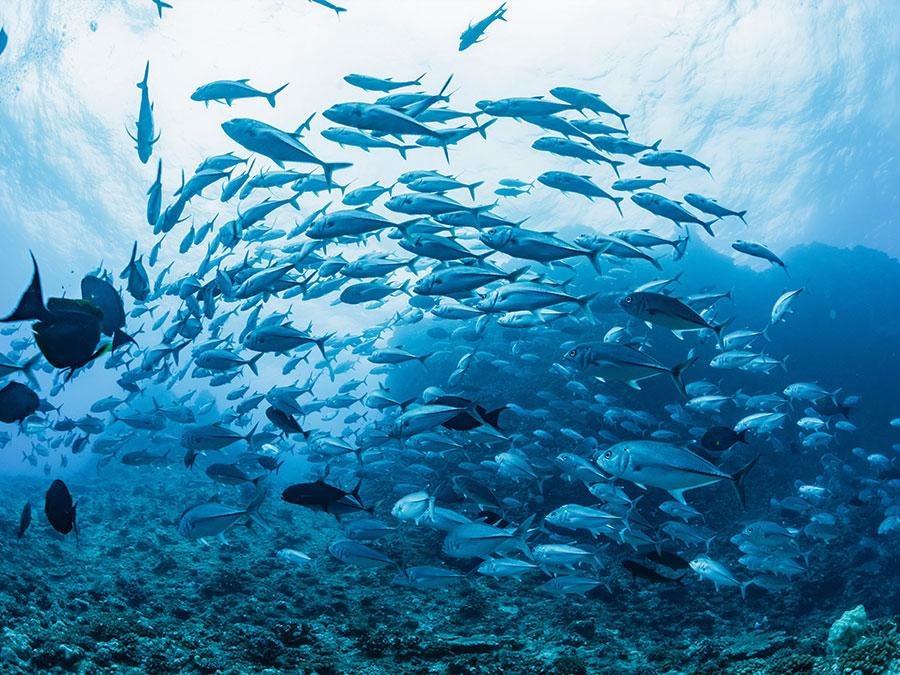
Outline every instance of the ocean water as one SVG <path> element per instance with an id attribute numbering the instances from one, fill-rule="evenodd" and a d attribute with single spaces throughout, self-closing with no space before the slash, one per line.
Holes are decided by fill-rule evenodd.
<path id="1" fill-rule="evenodd" d="M 900 403 L 900 292 L 898 79 L 900 16 L 891 2 L 507 2 L 236 2 L 11 2 L 0 8 L 0 419 L 0 673 L 221 673 L 874 674 L 900 672 Z"/>

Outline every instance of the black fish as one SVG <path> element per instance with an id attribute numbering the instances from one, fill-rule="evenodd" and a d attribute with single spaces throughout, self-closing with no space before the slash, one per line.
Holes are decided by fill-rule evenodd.
<path id="1" fill-rule="evenodd" d="M 17 538 L 21 538 L 30 525 L 31 519 L 31 506 L 30 502 L 26 502 L 20 517 L 20 521 Z"/>
<path id="2" fill-rule="evenodd" d="M 38 395 L 26 385 L 15 382 L 10 382 L 0 390 L 0 421 L 7 423 L 21 422 L 38 409 L 40 402 Z"/>
<path id="3" fill-rule="evenodd" d="M 278 428 L 286 434 L 304 433 L 304 431 L 292 416 L 285 413 L 277 408 L 270 406 L 265 412 L 267 418 Z"/>
<path id="4" fill-rule="evenodd" d="M 126 343 L 134 343 L 133 339 L 123 331 L 126 319 L 124 304 L 120 295 L 112 285 L 106 281 L 97 277 L 89 275 L 82 279 L 81 284 L 82 298 L 91 302 L 102 311 L 101 332 L 105 335 L 113 338 L 112 351 Z"/>
<path id="5" fill-rule="evenodd" d="M 475 411 L 478 417 L 473 416 L 468 412 L 464 411 L 442 424 L 446 428 L 461 431 L 467 431 L 481 426 L 486 423 L 500 431 L 498 419 L 501 412 L 506 409 L 506 405 L 491 412 L 481 406 L 475 405 Z M 464 408 L 470 405 L 471 401 L 461 397 L 451 396 L 441 396 L 434 400 L 433 404 Z"/>
<path id="6" fill-rule="evenodd" d="M 362 505 L 359 495 L 360 483 L 350 493 L 321 481 L 321 479 L 311 483 L 301 483 L 290 486 L 282 492 L 282 499 L 290 503 L 322 511 L 336 516 L 356 511 L 364 511 L 373 512 L 374 508 L 367 508 Z"/>
<path id="7" fill-rule="evenodd" d="M 495 526 L 502 529 L 508 527 L 510 523 L 503 518 L 500 514 L 487 510 L 482 510 L 476 515 L 476 520 L 480 520 L 486 524 Z"/>
<path id="8" fill-rule="evenodd" d="M 142 262 L 142 256 L 137 257 L 137 242 L 135 242 L 131 256 L 131 260 L 119 276 L 120 279 L 127 279 L 127 290 L 134 298 L 140 302 L 146 301 L 150 294 L 150 288 L 149 279 Z M 167 215 L 170 207 L 167 207 Z M 177 203 L 182 203 L 180 199 Z"/>
<path id="9" fill-rule="evenodd" d="M 53 430 L 63 432 L 70 431 L 76 427 L 75 421 L 71 419 L 67 418 L 54 423 Z"/>
<path id="10" fill-rule="evenodd" d="M 812 402 L 812 407 L 819 415 L 830 416 L 840 414 L 849 420 L 849 414 L 852 410 L 852 406 L 838 403 L 835 397 L 830 395 L 818 399 Z"/>
<path id="11" fill-rule="evenodd" d="M 745 439 L 747 429 L 743 430 L 739 433 L 728 427 L 720 426 L 716 426 L 709 429 L 703 436 L 700 441 L 701 445 L 707 450 L 715 452 L 724 452 L 736 443 L 748 443 Z"/>
<path id="12" fill-rule="evenodd" d="M 81 452 L 85 449 L 86 444 L 88 440 L 88 436 L 81 436 L 76 439 L 71 446 L 72 454 L 77 454 Z"/>
<path id="13" fill-rule="evenodd" d="M 646 554 L 646 558 L 654 562 L 662 565 L 674 570 L 685 569 L 691 568 L 688 562 L 676 554 L 666 551 L 659 552 L 653 551 Z"/>
<path id="14" fill-rule="evenodd" d="M 502 504 L 498 498 L 491 489 L 473 478 L 466 476 L 458 476 L 452 479 L 453 488 L 456 492 L 473 501 L 480 506 L 489 506 L 499 511 L 503 509 Z"/>
<path id="15" fill-rule="evenodd" d="M 61 369 L 69 368 L 71 372 L 85 365 L 102 354 L 108 349 L 108 344 L 98 348 L 101 332 L 102 311 L 89 301 L 59 298 L 50 298 L 47 303 L 48 316 L 43 320 L 33 325 L 35 339 L 40 350 L 51 365 Z"/>
<path id="16" fill-rule="evenodd" d="M 74 529 L 77 543 L 76 506 L 67 487 L 63 481 L 55 479 L 47 491 L 45 499 L 45 513 L 49 522 L 54 529 L 63 534 L 67 534 Z"/>
<path id="17" fill-rule="evenodd" d="M 258 462 L 266 471 L 275 471 L 277 474 L 281 466 L 284 464 L 285 460 L 278 462 L 277 458 L 266 455 L 261 455 L 256 458 Z"/>
<path id="18" fill-rule="evenodd" d="M 192 449 L 188 449 L 184 456 L 183 460 L 185 467 L 193 471 L 193 467 L 195 462 L 198 455 L 196 451 Z"/>
<path id="19" fill-rule="evenodd" d="M 48 362 L 57 368 L 70 370 L 69 376 L 76 370 L 101 355 L 108 349 L 108 344 L 98 348 L 101 332 L 102 310 L 90 301 L 59 298 L 50 298 L 44 306 L 39 273 L 36 261 L 32 255 L 34 270 L 32 281 L 13 313 L 1 321 L 37 320 L 32 326 L 36 343 Z"/>
<path id="20" fill-rule="evenodd" d="M 664 576 L 651 569 L 631 560 L 626 560 L 621 563 L 625 569 L 631 573 L 633 579 L 644 578 L 656 583 L 672 583 L 681 584 L 681 577 L 673 578 Z"/>

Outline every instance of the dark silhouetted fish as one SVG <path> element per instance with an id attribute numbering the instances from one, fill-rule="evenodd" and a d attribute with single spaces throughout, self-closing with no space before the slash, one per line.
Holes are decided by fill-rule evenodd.
<path id="1" fill-rule="evenodd" d="M 736 433 L 732 428 L 721 426 L 717 426 L 709 429 L 703 436 L 700 441 L 700 443 L 704 449 L 714 452 L 723 452 L 736 443 L 748 443 L 745 439 L 747 430 L 743 429 L 740 433 Z"/>
<path id="2" fill-rule="evenodd" d="M 30 502 L 26 502 L 21 514 L 17 537 L 20 539 L 24 534 L 28 528 L 31 522 L 31 511 L 32 511 Z"/>
<path id="3" fill-rule="evenodd" d="M 626 560 L 621 563 L 625 569 L 631 573 L 633 579 L 641 578 L 649 580 L 655 583 L 672 583 L 681 584 L 681 577 L 673 578 L 662 575 L 651 569 L 631 560 Z"/>
<path id="4" fill-rule="evenodd" d="M 55 479 L 47 491 L 45 499 L 45 514 L 52 527 L 59 532 L 65 535 L 74 530 L 77 543 L 76 506 L 67 487 L 63 481 Z"/>
<path id="5" fill-rule="evenodd" d="M 645 555 L 651 561 L 677 571 L 681 569 L 689 569 L 689 562 L 677 555 L 667 551 L 651 551 Z"/>
<path id="6" fill-rule="evenodd" d="M 131 337 L 122 331 L 126 320 L 123 301 L 118 291 L 108 282 L 97 277 L 88 275 L 82 279 L 81 284 L 82 298 L 92 303 L 102 311 L 101 332 L 105 335 L 113 338 L 112 351 L 124 344 L 134 341 Z"/>
<path id="7" fill-rule="evenodd" d="M 40 399 L 36 393 L 26 385 L 15 382 L 10 382 L 0 390 L 0 421 L 7 423 L 20 422 L 36 411 L 40 404 Z"/>
<path id="8" fill-rule="evenodd" d="M 311 483 L 301 483 L 289 486 L 282 493 L 282 499 L 287 502 L 326 512 L 335 516 L 356 511 L 365 511 L 372 512 L 374 509 L 363 506 L 359 495 L 360 484 L 348 492 L 319 480 Z"/>
<path id="9" fill-rule="evenodd" d="M 102 310 L 90 301 L 61 298 L 50 298 L 44 306 L 39 272 L 36 261 L 32 255 L 34 271 L 32 280 L 12 314 L 5 318 L 4 322 L 31 320 L 37 321 L 32 327 L 36 343 L 48 362 L 56 368 L 69 369 L 69 376 L 76 370 L 102 354 L 108 349 L 108 345 L 98 347 L 101 334 Z"/>
<path id="10" fill-rule="evenodd" d="M 480 419 L 472 415 L 468 411 L 463 411 L 441 425 L 446 428 L 461 431 L 471 430 L 481 426 L 485 423 L 500 431 L 498 420 L 500 413 L 507 409 L 506 406 L 490 411 L 479 405 L 475 405 L 474 409 Z M 434 400 L 433 404 L 465 408 L 472 403 L 465 398 L 453 396 L 441 396 Z"/>

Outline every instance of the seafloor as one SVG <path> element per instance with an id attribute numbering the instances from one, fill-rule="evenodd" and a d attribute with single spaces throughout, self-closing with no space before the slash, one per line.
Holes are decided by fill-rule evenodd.
<path id="1" fill-rule="evenodd" d="M 328 556 L 327 544 L 341 534 L 335 518 L 271 499 L 262 508 L 275 533 L 258 535 L 242 527 L 229 535 L 229 546 L 216 541 L 209 546 L 183 539 L 175 526 L 183 509 L 208 498 L 215 490 L 173 470 L 136 469 L 132 472 L 70 479 L 69 484 L 78 504 L 79 538 L 57 536 L 43 517 L 43 493 L 51 479 L 4 478 L 0 484 L 0 673 L 246 674 L 513 673 L 640 675 L 707 674 L 711 675 L 824 673 L 869 675 L 900 672 L 900 605 L 896 604 L 897 573 L 833 547 L 791 591 L 776 596 L 751 586 L 745 603 L 733 587 L 718 592 L 690 572 L 683 586 L 659 586 L 633 580 L 619 568 L 607 570 L 611 591 L 601 587 L 583 599 L 548 595 L 538 590 L 542 575 L 498 582 L 484 577 L 443 590 L 424 592 L 391 585 L 394 569 L 362 570 L 345 566 Z M 382 539 L 382 550 L 409 564 L 454 564 L 440 554 L 441 533 L 406 529 Z M 869 619 L 855 646 L 838 653 L 828 644 L 829 627 L 845 610 L 864 603 Z M 275 555 L 284 547 L 300 549 L 319 559 L 316 570 L 299 570 Z M 33 503 L 34 521 L 22 540 L 17 540 L 18 514 L 27 498 Z M 470 560 L 456 567 L 468 572 Z"/>

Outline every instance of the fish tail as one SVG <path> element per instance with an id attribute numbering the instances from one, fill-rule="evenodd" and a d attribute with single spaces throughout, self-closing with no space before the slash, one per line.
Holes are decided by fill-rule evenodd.
<path id="1" fill-rule="evenodd" d="M 725 348 L 722 334 L 725 329 L 731 323 L 732 319 L 729 319 L 716 326 L 711 327 L 716 337 L 717 342 L 719 347 L 723 352 L 726 351 Z"/>
<path id="2" fill-rule="evenodd" d="M 612 200 L 614 203 L 621 217 L 625 217 L 620 206 L 620 202 L 624 201 L 622 197 L 613 197 Z M 530 192 L 530 187 L 529 190 Z"/>
<path id="3" fill-rule="evenodd" d="M 117 328 L 114 333 L 112 345 L 112 350 L 115 351 L 119 347 L 125 344 L 130 343 L 135 343 L 134 339 L 123 331 L 121 329 Z"/>
<path id="4" fill-rule="evenodd" d="M 520 276 L 530 269 L 530 266 L 526 265 L 515 270 L 506 275 L 505 277 L 509 282 L 513 282 L 517 281 Z"/>
<path id="5" fill-rule="evenodd" d="M 250 432 L 246 435 L 241 438 L 245 439 L 251 447 L 251 449 L 254 449 L 254 445 L 253 436 L 255 435 L 258 428 L 259 424 L 257 423 Z"/>
<path id="6" fill-rule="evenodd" d="M 744 488 L 744 481 L 750 470 L 754 467 L 760 457 L 757 454 L 757 456 L 736 472 L 729 477 L 733 482 L 739 501 L 743 509 L 746 509 L 746 498 Z"/>
<path id="7" fill-rule="evenodd" d="M 680 260 L 684 255 L 686 251 L 687 245 L 689 243 L 690 239 L 689 233 L 686 232 L 683 236 L 680 237 L 672 244 L 675 252 L 673 256 L 674 261 Z"/>
<path id="8" fill-rule="evenodd" d="M 473 121 L 475 121 L 476 127 L 478 129 L 478 133 L 483 137 L 481 138 L 487 139 L 486 129 L 498 120 L 495 118 L 491 119 L 484 124 L 479 126 L 477 122 L 477 118 L 473 116 Z M 482 114 L 484 113 L 473 113 L 473 115 Z"/>
<path id="9" fill-rule="evenodd" d="M 253 501 L 248 507 L 246 512 L 249 522 L 258 526 L 265 532 L 270 532 L 274 529 L 259 515 L 259 509 L 269 492 L 260 486 L 260 483 L 265 476 L 261 476 L 251 481 L 258 492 Z"/>
<path id="10" fill-rule="evenodd" d="M 352 166 L 352 163 L 340 162 L 329 163 L 323 162 L 321 166 L 323 170 L 328 188 L 330 189 L 332 184 L 332 173 L 336 170 Z"/>
<path id="11" fill-rule="evenodd" d="M 447 143 L 447 139 L 437 132 L 435 132 L 438 139 L 440 143 L 445 159 L 448 164 L 450 164 L 448 147 Z M 476 218 L 477 221 L 477 215 Z"/>
<path id="12" fill-rule="evenodd" d="M 521 550 L 530 561 L 534 559 L 533 554 L 527 543 L 527 539 L 529 534 L 529 530 L 534 522 L 536 516 L 533 514 L 520 524 L 516 529 L 513 535 L 513 539 Z"/>
<path id="13" fill-rule="evenodd" d="M 612 160 L 609 162 L 613 169 L 615 173 L 617 178 L 621 178 L 620 173 L 619 175 L 618 167 L 624 165 L 624 162 L 615 160 Z"/>
<path id="14" fill-rule="evenodd" d="M 744 210 L 735 213 L 742 221 L 746 225 L 748 224 L 747 223 L 744 216 L 746 215 L 747 211 L 748 210 Z"/>
<path id="15" fill-rule="evenodd" d="M 475 189 L 480 186 L 484 184 L 484 181 L 477 181 L 466 186 L 470 193 L 472 199 L 475 200 Z"/>
<path id="16" fill-rule="evenodd" d="M 598 275 L 602 276 L 602 269 L 599 260 L 599 256 L 603 253 L 603 249 L 595 249 L 597 250 L 586 252 L 585 254 L 588 259 Z"/>
<path id="17" fill-rule="evenodd" d="M 481 416 L 484 421 L 495 429 L 502 432 L 502 430 L 499 425 L 499 416 L 504 410 L 508 409 L 506 405 L 499 408 L 485 413 Z"/>
<path id="18" fill-rule="evenodd" d="M 22 296 L 16 309 L 8 316 L 1 321 L 6 322 L 28 320 L 40 320 L 46 317 L 47 311 L 44 306 L 39 271 L 33 252 L 31 255 L 33 264 L 33 275 L 31 283 Z"/>
<path id="19" fill-rule="evenodd" d="M 147 89 L 149 69 L 149 59 L 146 64 L 144 73 L 143 80 L 135 85 L 140 89 L 145 90 Z M 161 15 L 161 10 L 160 13 Z"/>
<path id="20" fill-rule="evenodd" d="M 599 295 L 599 292 L 595 292 L 575 299 L 575 301 L 579 306 L 581 310 L 589 321 L 594 322 L 594 316 L 589 304 Z"/>
<path id="21" fill-rule="evenodd" d="M 621 114 L 616 116 L 620 117 L 619 118 L 623 126 L 623 128 L 627 133 L 627 126 L 625 120 L 631 116 L 628 114 Z"/>
<path id="22" fill-rule="evenodd" d="M 289 83 L 286 84 L 278 88 L 270 93 L 265 95 L 265 97 L 268 101 L 271 107 L 275 108 L 276 104 L 275 98 L 277 94 L 287 87 Z"/>
<path id="23" fill-rule="evenodd" d="M 714 219 L 710 221 L 697 221 L 711 237 L 715 237 L 715 234 L 712 229 L 712 225 L 719 219 Z"/>
<path id="24" fill-rule="evenodd" d="M 303 123 L 302 122 L 292 134 L 296 136 L 300 136 L 304 130 L 308 131 L 311 130 L 311 122 L 314 117 L 316 113 L 314 111 Z"/>
<path id="25" fill-rule="evenodd" d="M 321 353 L 323 358 L 327 360 L 327 357 L 324 349 L 326 341 L 335 336 L 337 332 L 333 332 L 315 340 L 314 341 Z"/>
<path id="26" fill-rule="evenodd" d="M 246 363 L 250 368 L 253 373 L 258 376 L 258 369 L 256 364 L 263 354 L 261 351 L 260 353 L 253 357 L 248 361 Z"/>
<path id="27" fill-rule="evenodd" d="M 671 369 L 670 374 L 674 383 L 684 397 L 688 398 L 683 379 L 683 373 L 697 361 L 698 357 L 692 354 L 686 359 L 686 360 L 678 364 Z"/>
<path id="28" fill-rule="evenodd" d="M 658 139 L 655 143 L 654 143 L 649 147 L 654 151 L 658 151 L 658 149 L 662 139 Z"/>
<path id="29" fill-rule="evenodd" d="M 34 368 L 40 359 L 41 354 L 37 354 L 23 364 L 21 370 L 34 389 L 39 390 L 40 388 L 33 371 Z"/>

